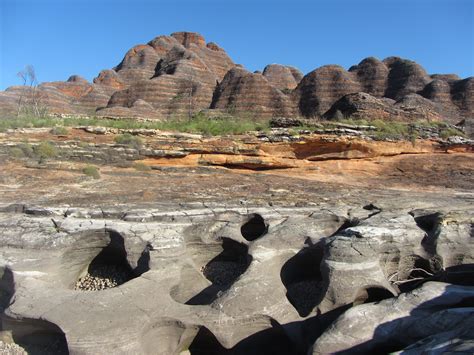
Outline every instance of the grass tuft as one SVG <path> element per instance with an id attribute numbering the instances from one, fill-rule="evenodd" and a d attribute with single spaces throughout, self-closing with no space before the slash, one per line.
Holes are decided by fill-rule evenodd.
<path id="1" fill-rule="evenodd" d="M 139 162 L 136 162 L 131 166 L 138 171 L 150 171 L 151 169 L 151 167 L 143 163 Z"/>
<path id="2" fill-rule="evenodd" d="M 51 134 L 60 136 L 61 135 L 67 135 L 69 133 L 68 129 L 62 126 L 57 126 L 53 128 L 52 128 L 50 132 Z"/>
<path id="3" fill-rule="evenodd" d="M 38 145 L 34 147 L 33 148 L 34 155 L 42 161 L 43 160 L 56 157 L 58 154 L 56 147 L 49 142 L 42 142 Z"/>
<path id="4" fill-rule="evenodd" d="M 128 133 L 127 133 L 116 136 L 114 140 L 118 144 L 126 145 L 136 149 L 140 149 L 140 148 L 143 144 L 143 143 L 142 139 L 136 136 L 134 136 Z"/>
<path id="5" fill-rule="evenodd" d="M 100 179 L 100 173 L 98 168 L 94 166 L 90 165 L 88 165 L 82 169 L 83 174 L 84 174 L 95 179 Z"/>

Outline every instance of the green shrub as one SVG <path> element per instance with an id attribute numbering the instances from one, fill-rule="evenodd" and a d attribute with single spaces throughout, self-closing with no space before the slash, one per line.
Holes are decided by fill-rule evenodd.
<path id="1" fill-rule="evenodd" d="M 151 167 L 143 163 L 139 162 L 136 162 L 131 166 L 138 171 L 150 171 L 151 169 Z"/>
<path id="2" fill-rule="evenodd" d="M 138 137 L 132 135 L 128 133 L 124 133 L 126 134 L 122 134 L 115 137 L 115 142 L 118 144 L 127 145 L 136 149 L 138 149 L 143 145 L 143 141 Z"/>
<path id="3" fill-rule="evenodd" d="M 446 139 L 453 136 L 458 136 L 465 137 L 465 133 L 454 128 L 448 127 L 445 128 L 442 128 L 440 132 L 440 137 L 444 139 Z"/>
<path id="4" fill-rule="evenodd" d="M 51 134 L 56 135 L 67 135 L 69 131 L 65 127 L 61 126 L 55 126 L 50 132 Z"/>
<path id="5" fill-rule="evenodd" d="M 34 154 L 34 155 L 40 159 L 40 161 L 50 158 L 56 157 L 58 154 L 57 149 L 49 142 L 41 142 L 41 143 L 33 148 Z"/>
<path id="6" fill-rule="evenodd" d="M 32 146 L 30 144 L 26 143 L 22 143 L 18 145 L 18 146 L 10 148 L 9 153 L 10 151 L 10 156 L 16 158 L 24 158 L 28 157 L 31 158 L 35 157 L 35 153 Z"/>
<path id="7" fill-rule="evenodd" d="M 100 179 L 100 173 L 97 167 L 90 165 L 88 165 L 82 169 L 83 174 L 84 174 L 91 177 L 95 179 Z"/>
<path id="8" fill-rule="evenodd" d="M 9 151 L 11 157 L 16 158 L 24 158 L 25 156 L 25 155 L 22 149 L 18 147 L 11 147 Z"/>
<path id="9" fill-rule="evenodd" d="M 198 133 L 211 136 L 233 134 L 242 134 L 251 131 L 263 131 L 269 129 L 269 124 L 268 120 L 253 120 L 249 118 L 225 117 L 220 117 L 210 118 L 201 113 L 199 113 L 194 115 L 191 119 L 172 119 L 161 123 L 159 129 L 183 132 Z"/>
<path id="10" fill-rule="evenodd" d="M 121 129 L 154 129 L 206 134 L 209 135 L 232 134 L 241 134 L 250 131 L 261 130 L 265 130 L 269 128 L 268 120 L 259 120 L 250 115 L 241 114 L 237 117 L 208 118 L 204 113 L 197 113 L 191 119 L 187 117 L 174 117 L 164 121 L 138 121 L 134 119 L 110 119 L 91 117 L 86 118 L 82 117 L 61 118 L 51 117 L 40 118 L 36 117 L 19 117 L 5 118 L 0 120 L 0 131 L 4 131 L 8 129 L 23 128 L 56 127 L 99 126 Z M 124 143 L 118 142 L 116 143 L 129 145 L 129 143 Z"/>

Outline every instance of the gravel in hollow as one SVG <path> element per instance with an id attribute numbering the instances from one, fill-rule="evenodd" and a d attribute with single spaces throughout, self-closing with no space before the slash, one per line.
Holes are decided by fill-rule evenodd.
<path id="1" fill-rule="evenodd" d="M 214 284 L 221 286 L 226 286 L 233 283 L 242 273 L 244 273 L 247 267 L 246 263 L 233 261 L 212 261 L 205 266 L 202 270 L 204 276 Z"/>
<path id="2" fill-rule="evenodd" d="M 18 345 L 19 344 L 11 343 L 6 343 L 2 341 L 0 341 L 0 354 L 3 355 L 28 355 L 28 354 L 25 349 Z"/>
<path id="3" fill-rule="evenodd" d="M 88 273 L 77 281 L 74 288 L 75 290 L 88 291 L 98 291 L 118 286 L 126 282 L 131 279 L 130 272 L 124 266 L 116 265 L 98 264 L 90 267 Z"/>

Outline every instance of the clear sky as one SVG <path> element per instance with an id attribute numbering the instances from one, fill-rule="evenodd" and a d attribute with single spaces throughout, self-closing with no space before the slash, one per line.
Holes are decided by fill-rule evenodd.
<path id="1" fill-rule="evenodd" d="M 234 60 L 250 70 L 261 70 L 266 64 L 277 63 L 294 65 L 306 73 L 324 64 L 339 64 L 346 68 L 369 56 L 383 58 L 394 55 L 418 61 L 430 73 L 455 73 L 463 77 L 474 75 L 474 0 L 300 0 L 273 1 L 245 0 L 177 0 L 128 0 L 0 0 L 0 90 L 20 83 L 15 74 L 28 64 L 34 65 L 39 81 L 65 80 L 72 74 L 78 74 L 90 80 L 102 69 L 110 68 L 119 63 L 128 49 L 134 45 L 147 42 L 158 35 L 184 30 L 203 33 L 207 41 L 213 41 L 222 46 Z"/>

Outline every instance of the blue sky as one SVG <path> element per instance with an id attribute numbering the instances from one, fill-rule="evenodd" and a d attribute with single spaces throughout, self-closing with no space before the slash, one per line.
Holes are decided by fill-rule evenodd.
<path id="1" fill-rule="evenodd" d="M 474 0 L 354 0 L 259 1 L 205 0 L 201 1 L 101 0 L 0 0 L 0 89 L 19 84 L 16 73 L 28 64 L 34 65 L 39 81 L 65 80 L 72 74 L 78 74 L 90 80 L 102 69 L 110 68 L 118 64 L 127 50 L 134 45 L 147 42 L 156 36 L 184 30 L 198 32 L 204 35 L 207 41 L 214 41 L 223 47 L 236 63 L 240 63 L 250 70 L 261 70 L 268 63 L 278 63 L 294 65 L 306 73 L 324 64 L 339 64 L 347 68 L 368 56 L 383 58 L 394 55 L 415 60 L 425 67 L 429 73 L 455 73 L 463 77 L 474 75 Z"/>

